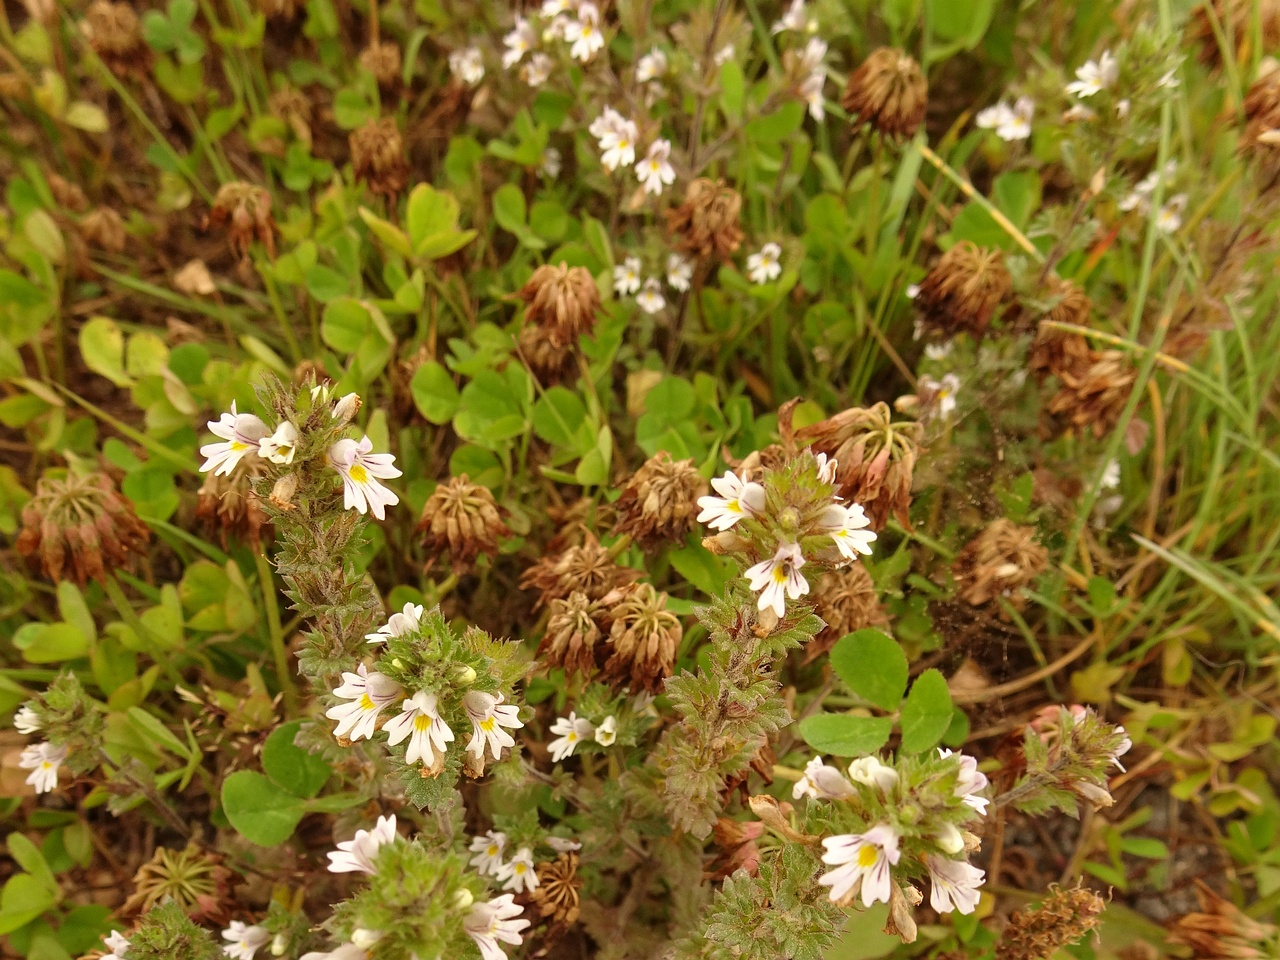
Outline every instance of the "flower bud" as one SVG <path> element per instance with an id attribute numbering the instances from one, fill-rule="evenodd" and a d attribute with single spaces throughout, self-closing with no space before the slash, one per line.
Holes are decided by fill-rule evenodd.
<path id="1" fill-rule="evenodd" d="M 935 838 L 939 848 L 949 855 L 954 855 L 965 848 L 965 840 L 958 828 L 949 823 L 943 823 L 939 827 Z"/>
<path id="2" fill-rule="evenodd" d="M 458 909 L 467 909 L 474 903 L 474 897 L 471 891 L 465 887 L 456 891 L 453 898 L 454 906 Z"/>
<path id="3" fill-rule="evenodd" d="M 273 939 L 270 947 L 270 951 L 273 956 L 280 957 L 285 953 L 288 946 L 288 939 L 284 933 L 278 933 Z"/>
<path id="4" fill-rule="evenodd" d="M 357 928 L 352 932 L 351 939 L 351 943 L 360 949 L 367 950 L 374 944 L 384 936 L 383 932 L 370 930 L 361 928 Z"/>
<path id="5" fill-rule="evenodd" d="M 461 686 L 470 686 L 477 678 L 477 673 L 471 666 L 463 664 L 455 665 L 456 683 Z"/>
<path id="6" fill-rule="evenodd" d="M 292 499 L 297 490 L 298 482 L 296 474 L 289 473 L 279 478 L 274 485 L 269 500 L 278 508 L 285 511 L 294 509 Z"/>
<path id="7" fill-rule="evenodd" d="M 339 426 L 345 426 L 355 417 L 362 405 L 362 400 L 356 393 L 352 392 L 341 397 L 334 405 L 332 416 Z"/>

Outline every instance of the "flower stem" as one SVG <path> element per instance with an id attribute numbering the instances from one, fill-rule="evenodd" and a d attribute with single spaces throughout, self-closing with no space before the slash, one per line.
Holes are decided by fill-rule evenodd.
<path id="1" fill-rule="evenodd" d="M 275 667 L 287 712 L 290 716 L 296 711 L 298 694 L 289 666 L 274 580 L 273 572 L 265 554 L 259 553 L 254 556 L 262 591 Z"/>

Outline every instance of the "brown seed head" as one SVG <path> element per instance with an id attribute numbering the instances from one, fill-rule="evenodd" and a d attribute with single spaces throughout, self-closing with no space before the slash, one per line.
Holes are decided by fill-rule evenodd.
<path id="1" fill-rule="evenodd" d="M 369 71 L 375 79 L 381 91 L 385 94 L 397 91 L 401 83 L 402 56 L 399 46 L 390 41 L 372 42 L 359 56 L 360 66 Z"/>
<path id="2" fill-rule="evenodd" d="M 632 583 L 639 577 L 638 571 L 619 566 L 593 535 L 588 534 L 583 545 L 569 547 L 561 553 L 544 557 L 524 572 L 521 579 L 522 588 L 542 591 L 537 607 L 547 604 L 554 599 L 563 599 L 578 591 L 593 600 L 599 600 L 616 588 Z"/>
<path id="3" fill-rule="evenodd" d="M 688 185 L 683 203 L 666 212 L 668 230 L 675 236 L 677 249 L 704 259 L 728 259 L 739 249 L 743 235 L 739 225 L 741 195 L 723 181 L 697 178 Z"/>
<path id="4" fill-rule="evenodd" d="M 223 857 L 192 842 L 183 850 L 157 848 L 153 856 L 139 868 L 133 879 L 135 890 L 122 906 L 121 911 L 126 914 L 145 913 L 157 904 L 172 899 L 197 922 L 224 923 L 229 919 L 234 905 L 232 889 L 236 874 L 223 865 Z"/>
<path id="5" fill-rule="evenodd" d="M 131 3 L 106 0 L 94 0 L 86 10 L 84 27 L 90 46 L 114 74 L 121 76 L 127 73 L 141 73 L 149 70 L 151 58 L 150 50 L 143 41 L 139 19 Z"/>
<path id="6" fill-rule="evenodd" d="M 313 108 L 311 102 L 301 90 L 291 86 L 285 86 L 271 93 L 268 103 L 271 114 L 286 123 L 298 139 L 309 146 L 312 142 L 311 122 L 313 114 Z"/>
<path id="7" fill-rule="evenodd" d="M 624 485 L 616 505 L 618 515 L 614 532 L 629 534 L 646 549 L 654 549 L 665 542 L 682 542 L 694 525 L 698 510 L 697 499 L 707 492 L 707 483 L 698 472 L 693 459 L 673 461 L 667 451 L 661 451 L 641 466 Z"/>
<path id="8" fill-rule="evenodd" d="M 1088 340 L 1083 335 L 1051 326 L 1040 325 L 1028 355 L 1028 368 L 1041 380 L 1050 375 L 1061 377 L 1063 370 L 1079 374 L 1090 364 Z M 1069 281 L 1053 280 L 1051 284 L 1051 292 L 1060 299 L 1044 315 L 1044 320 L 1088 327 L 1092 302 L 1077 285 Z"/>
<path id="9" fill-rule="evenodd" d="M 672 674 L 676 654 L 682 635 L 682 626 L 677 616 L 666 609 L 667 594 L 656 591 L 651 585 L 641 583 L 615 592 L 616 602 L 610 604 L 610 597 L 603 598 L 602 605 L 608 605 L 608 617 L 611 622 L 609 638 L 613 650 L 602 671 L 602 677 L 619 689 L 629 687 L 634 693 L 643 690 L 656 694 L 661 688 L 663 681 Z"/>
<path id="10" fill-rule="evenodd" d="M 996 311 L 1011 292 L 1012 280 L 1004 264 L 1002 251 L 979 248 L 970 241 L 963 241 L 944 253 L 922 281 L 914 303 L 925 324 L 947 335 L 965 331 L 979 337 L 986 331 Z"/>
<path id="11" fill-rule="evenodd" d="M 408 184 L 409 170 L 402 137 L 394 119 L 388 116 L 377 120 L 371 120 L 350 134 L 349 143 L 354 174 L 357 180 L 365 181 L 374 193 L 393 199 Z"/>
<path id="12" fill-rule="evenodd" d="M 830 650 L 839 639 L 849 633 L 871 627 L 887 627 L 890 619 L 879 600 L 871 576 L 862 564 L 857 563 L 825 573 L 819 582 L 816 594 L 816 612 L 826 625 L 805 647 L 805 663 L 810 662 Z"/>
<path id="13" fill-rule="evenodd" d="M 1047 566 L 1048 551 L 1035 540 L 1036 528 L 1019 526 L 1006 518 L 1000 518 L 990 524 L 961 550 L 953 562 L 953 574 L 960 588 L 960 596 L 971 605 L 978 606 L 989 602 L 996 597 L 1008 594 L 1016 604 L 1018 590 L 1032 582 Z"/>
<path id="14" fill-rule="evenodd" d="M 1196 890 L 1201 910 L 1179 917 L 1172 925 L 1169 942 L 1190 947 L 1196 960 L 1216 960 L 1230 958 L 1269 958 L 1275 956 L 1268 947 L 1273 947 L 1278 930 L 1275 925 L 1255 920 L 1197 879 Z"/>
<path id="15" fill-rule="evenodd" d="M 1280 69 L 1273 67 L 1264 71 L 1247 91 L 1243 106 L 1246 124 L 1239 142 L 1239 152 L 1257 159 L 1263 179 L 1272 180 L 1280 173 Z"/>
<path id="16" fill-rule="evenodd" d="M 881 47 L 872 52 L 850 76 L 841 103 L 852 118 L 860 123 L 869 124 L 886 136 L 901 139 L 912 137 L 924 119 L 928 95 L 927 82 L 918 63 L 906 53 L 896 48 Z"/>
<path id="17" fill-rule="evenodd" d="M 45 171 L 45 176 L 56 204 L 62 209 L 76 213 L 83 213 L 88 207 L 88 200 L 81 187 L 53 171 Z"/>
<path id="18" fill-rule="evenodd" d="M 570 673 L 580 673 L 587 677 L 595 672 L 597 645 L 603 634 L 597 620 L 605 611 L 584 593 L 574 592 L 564 599 L 552 599 L 548 605 L 549 615 L 547 626 L 535 657 L 549 668 L 561 667 Z"/>
<path id="19" fill-rule="evenodd" d="M 55 582 L 70 578 L 83 587 L 91 578 L 105 583 L 108 570 L 127 565 L 132 555 L 145 556 L 150 536 L 149 528 L 138 518 L 131 503 L 120 496 L 109 478 L 100 472 L 81 476 L 70 474 L 60 480 L 45 476 L 38 482 L 35 495 L 24 507 L 22 513 L 23 528 L 15 542 L 19 553 L 30 559 L 38 558 L 44 575 Z"/>
<path id="20" fill-rule="evenodd" d="M 1036 906 L 1016 912 L 1010 917 L 995 951 L 995 960 L 1042 960 L 1053 955 L 1059 948 L 1076 942 L 1100 923 L 1099 918 L 1105 908 L 1105 902 L 1094 892 L 1080 888 L 1064 890 L 1056 885 L 1051 885 L 1044 899 Z"/>
<path id="21" fill-rule="evenodd" d="M 109 253 L 118 254 L 124 251 L 127 240 L 127 235 L 123 221 L 119 213 L 112 208 L 103 206 L 90 211 L 81 221 L 79 227 L 81 235 L 87 243 Z"/>
<path id="22" fill-rule="evenodd" d="M 275 245 L 274 241 L 275 225 L 271 210 L 272 202 L 271 195 L 266 189 L 241 181 L 233 181 L 222 186 L 217 193 L 207 222 L 209 226 L 226 230 L 229 245 L 233 253 L 243 258 L 247 258 L 252 243 L 255 238 L 263 244 L 271 258 L 275 257 Z"/>
<path id="23" fill-rule="evenodd" d="M 575 354 L 571 349 L 558 345 L 545 335 L 543 328 L 527 323 L 521 330 L 518 339 L 519 352 L 540 383 L 546 386 L 564 383 L 573 379 L 579 368 Z"/>
<path id="24" fill-rule="evenodd" d="M 1101 438 L 1115 427 L 1128 400 L 1138 374 L 1129 355 L 1119 350 L 1104 351 L 1090 351 L 1089 363 L 1078 372 L 1063 369 L 1060 375 L 1062 384 L 1057 394 L 1051 398 L 1047 407 L 1048 412 L 1058 418 L 1067 430 L 1074 432 L 1091 429 L 1095 437 Z"/>
<path id="25" fill-rule="evenodd" d="M 549 264 L 538 267 L 517 295 L 526 303 L 526 322 L 537 330 L 541 337 L 560 349 L 575 347 L 581 334 L 589 334 L 595 326 L 601 303 L 599 292 L 589 271 L 583 267 L 569 267 L 563 262 L 554 266 Z"/>
<path id="26" fill-rule="evenodd" d="M 920 423 L 909 421 L 892 422 L 889 407 L 882 402 L 870 408 L 851 408 L 796 432 L 796 441 L 837 460 L 836 477 L 839 496 L 862 506 L 871 522 L 871 529 L 880 531 L 892 513 L 903 526 L 909 526 L 912 476 L 924 430 Z"/>
<path id="27" fill-rule="evenodd" d="M 489 488 L 469 482 L 468 475 L 464 474 L 438 485 L 425 504 L 417 529 L 429 554 L 433 555 L 448 549 L 456 572 L 470 571 L 478 554 L 496 557 L 499 539 L 509 536 L 510 531 L 502 519 L 502 513 Z"/>
<path id="28" fill-rule="evenodd" d="M 1253 18 L 1255 8 L 1258 12 L 1263 51 L 1272 51 L 1280 46 L 1280 2 L 1274 0 L 1240 0 L 1212 0 L 1207 4 L 1197 4 L 1191 9 L 1188 21 L 1188 39 L 1199 46 L 1199 59 L 1208 67 L 1221 67 L 1223 50 L 1215 24 L 1216 19 L 1218 29 L 1237 48 L 1227 52 L 1234 60 L 1240 49 L 1247 48 L 1253 35 Z"/>
<path id="29" fill-rule="evenodd" d="M 253 481 L 265 474 L 265 463 L 255 454 L 250 453 L 242 459 L 230 476 L 206 473 L 204 482 L 198 492 L 196 515 L 209 535 L 217 535 L 224 548 L 232 538 L 248 544 L 257 552 L 265 533 L 268 537 L 271 532 L 270 521 L 252 487 Z"/>
<path id="30" fill-rule="evenodd" d="M 554 923 L 567 926 L 576 922 L 579 914 L 579 891 L 583 883 L 577 876 L 579 858 L 577 853 L 572 851 L 561 854 L 555 861 L 540 863 L 535 868 L 540 883 L 530 894 L 530 900 L 537 909 L 540 916 Z"/>

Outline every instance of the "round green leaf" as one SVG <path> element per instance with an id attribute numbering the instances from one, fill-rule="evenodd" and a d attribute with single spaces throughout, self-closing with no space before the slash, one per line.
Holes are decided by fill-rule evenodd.
<path id="1" fill-rule="evenodd" d="M 344 297 L 332 301 L 326 307 L 322 316 L 321 335 L 326 345 L 343 354 L 352 354 L 358 349 L 365 335 L 369 331 L 372 321 L 368 310 L 353 298 Z"/>
<path id="2" fill-rule="evenodd" d="M 29 623 L 20 628 L 12 637 L 13 645 L 23 652 L 24 659 L 32 663 L 50 663 L 79 658 L 88 652 L 90 641 L 80 628 L 67 623 L 42 624 Z"/>
<path id="3" fill-rule="evenodd" d="M 843 682 L 856 694 L 869 702 L 886 710 L 892 710 L 897 708 L 906 689 L 908 677 L 908 662 L 898 643 L 878 630 L 864 629 L 847 635 L 839 640 L 830 653 L 830 664 Z"/>
<path id="4" fill-rule="evenodd" d="M 946 681 L 942 674 L 936 669 L 929 669 L 920 675 L 913 684 L 901 711 L 902 750 L 911 753 L 923 752 L 937 745 L 952 723 L 952 706 Z"/>
<path id="5" fill-rule="evenodd" d="M 458 410 L 460 395 L 452 377 L 442 365 L 435 361 L 426 361 L 415 371 L 410 387 L 415 405 L 424 418 L 434 424 L 440 425 L 449 422 Z"/>
<path id="6" fill-rule="evenodd" d="M 223 783 L 221 794 L 223 809 L 232 826 L 249 841 L 260 846 L 269 847 L 282 843 L 291 836 L 305 811 L 305 801 L 287 792 L 263 775 L 252 771 L 242 770 L 230 775 Z"/>
<path id="7" fill-rule="evenodd" d="M 297 797 L 309 799 L 315 796 L 323 787 L 332 773 L 332 768 L 322 759 L 295 745 L 294 741 L 301 726 L 302 721 L 294 721 L 277 728 L 267 739 L 262 749 L 262 763 L 264 771 L 275 784 Z"/>
<path id="8" fill-rule="evenodd" d="M 809 745 L 817 752 L 852 758 L 871 754 L 882 748 L 888 740 L 892 729 L 892 722 L 889 718 L 859 717 L 840 714 L 820 714 L 806 718 L 799 723 L 799 731 Z"/>

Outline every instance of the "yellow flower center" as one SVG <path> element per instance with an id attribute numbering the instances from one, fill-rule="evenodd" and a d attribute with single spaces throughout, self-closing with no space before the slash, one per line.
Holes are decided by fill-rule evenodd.
<path id="1" fill-rule="evenodd" d="M 488 717 L 480 723 L 480 727 L 484 732 L 489 733 L 493 732 L 496 727 L 496 722 L 494 717 Z"/>
<path id="2" fill-rule="evenodd" d="M 879 857 L 877 848 L 868 844 L 862 846 L 859 850 L 857 856 L 858 865 L 864 869 L 872 867 L 878 861 Z"/>
<path id="3" fill-rule="evenodd" d="M 366 469 L 361 464 L 354 464 L 349 469 L 349 475 L 353 482 L 360 484 L 364 484 L 368 482 L 369 476 Z"/>
<path id="4" fill-rule="evenodd" d="M 527 870 L 527 865 L 522 862 L 517 862 L 514 866 L 514 873 L 517 875 L 523 875 Z"/>
<path id="5" fill-rule="evenodd" d="M 499 855 L 500 851 L 499 847 L 495 844 L 491 844 L 486 850 L 486 854 L 490 857 L 495 857 Z"/>
<path id="6" fill-rule="evenodd" d="M 359 703 L 361 710 L 371 710 L 376 709 L 376 705 L 367 693 L 361 695 Z"/>
<path id="7" fill-rule="evenodd" d="M 415 718 L 413 722 L 414 726 L 417 731 L 425 731 L 429 729 L 432 721 L 430 717 L 420 712 Z"/>
<path id="8" fill-rule="evenodd" d="M 787 578 L 787 571 L 785 565 L 777 565 L 773 572 L 773 578 L 776 583 L 781 584 L 785 582 Z"/>

